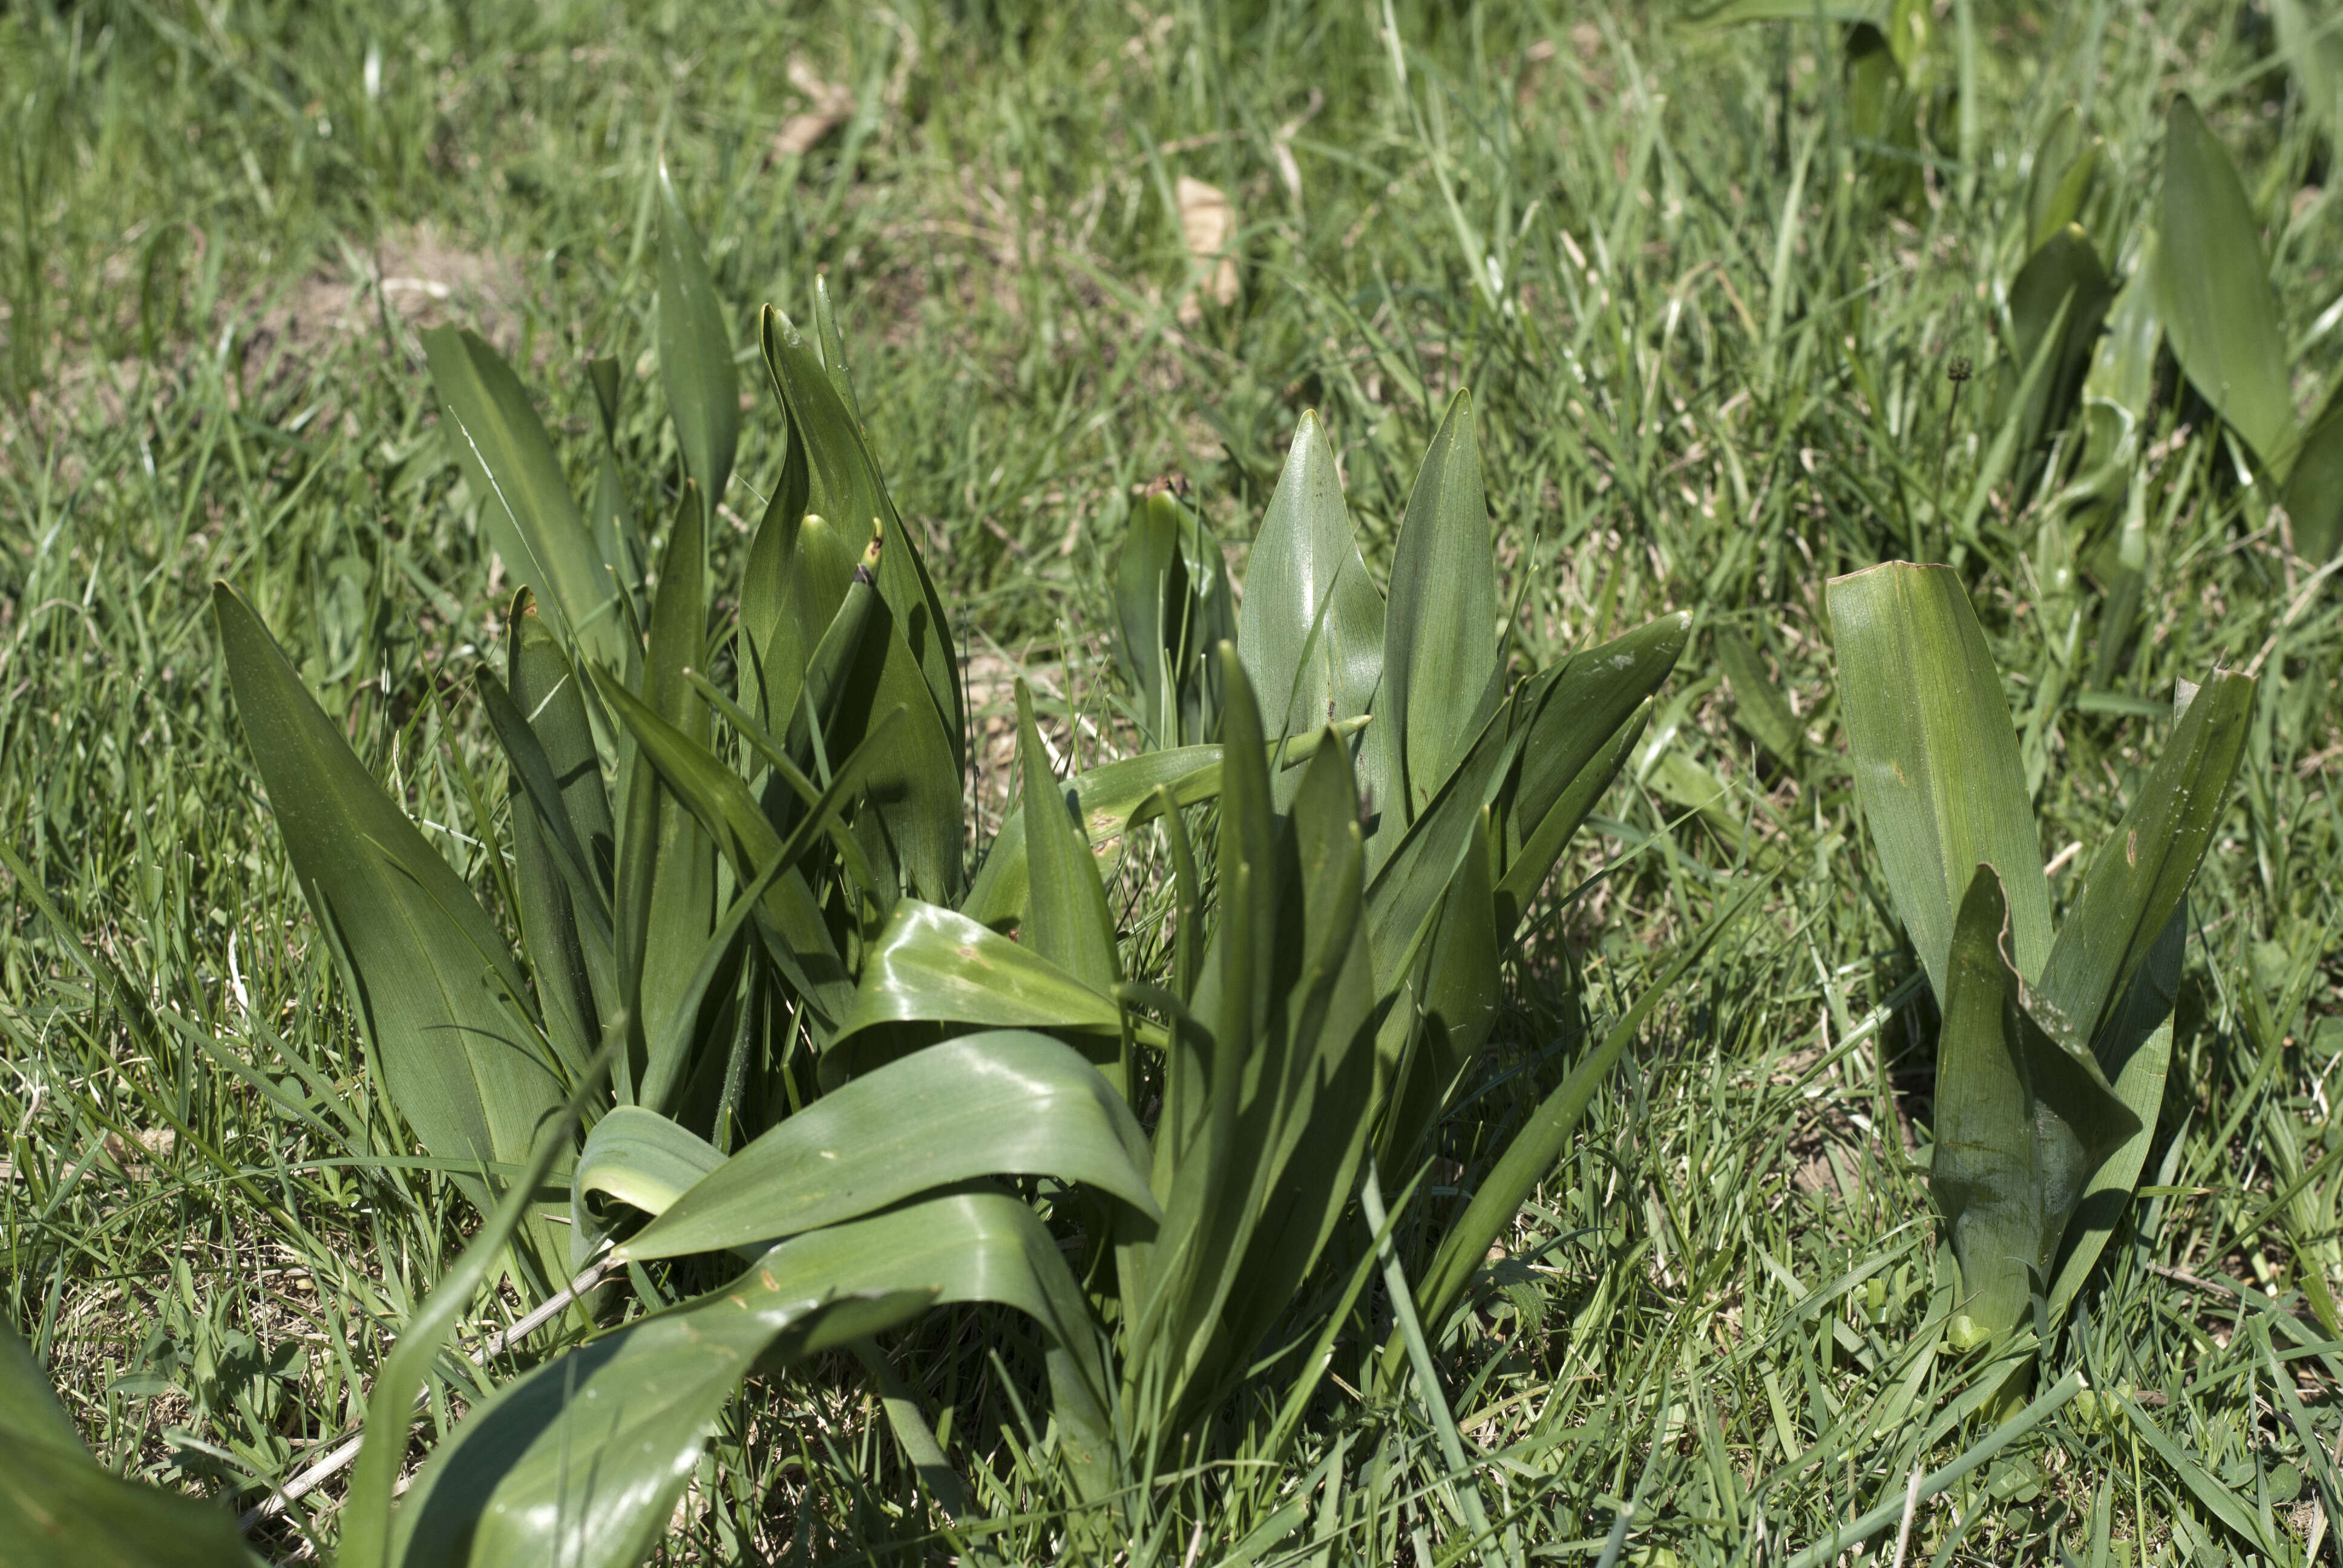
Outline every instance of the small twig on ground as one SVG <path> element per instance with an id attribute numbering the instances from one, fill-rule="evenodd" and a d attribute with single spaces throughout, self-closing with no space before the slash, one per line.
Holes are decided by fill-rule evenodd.
<path id="1" fill-rule="evenodd" d="M 364 1432 L 353 1433 L 335 1449 L 238 1518 L 238 1532 L 247 1533 L 257 1524 L 284 1512 L 295 1502 L 347 1466 L 363 1447 Z M 600 1282 L 611 1265 L 607 1257 L 593 1263 L 565 1288 L 516 1322 L 510 1328 L 489 1336 L 468 1358 L 477 1365 L 482 1365 L 540 1327 Z M 418 1409 L 425 1403 L 428 1393 L 417 1399 Z"/>

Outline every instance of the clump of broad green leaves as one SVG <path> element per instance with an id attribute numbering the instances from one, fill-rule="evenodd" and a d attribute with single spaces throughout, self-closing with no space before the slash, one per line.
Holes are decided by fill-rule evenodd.
<path id="1" fill-rule="evenodd" d="M 767 309 L 759 349 L 789 430 L 781 477 L 749 549 L 731 623 L 716 616 L 705 531 L 736 457 L 739 400 L 731 347 L 695 237 L 662 184 L 658 348 L 684 471 L 654 558 L 619 461 L 615 366 L 588 367 L 604 438 L 582 508 L 524 387 L 486 342 L 449 327 L 427 336 L 432 383 L 488 537 L 519 582 L 499 672 L 480 671 L 479 699 L 506 759 L 511 868 L 490 859 L 518 943 L 370 776 L 246 603 L 223 584 L 216 606 L 236 702 L 288 853 L 337 961 L 374 1071 L 415 1136 L 493 1217 L 377 1382 L 374 1429 L 399 1432 L 427 1362 L 497 1259 L 539 1297 L 592 1260 L 709 1259 L 732 1282 L 598 1332 L 499 1389 L 442 1443 L 393 1513 L 397 1443 L 369 1445 L 345 1527 L 348 1562 L 638 1561 L 657 1542 L 712 1421 L 751 1370 L 850 1344 L 878 1378 L 903 1452 L 948 1515 L 967 1495 L 920 1408 L 870 1338 L 936 1302 L 984 1302 L 1022 1312 L 1041 1332 L 1046 1443 L 1089 1536 L 1141 1528 L 1151 1475 L 1230 1451 L 1272 1458 L 1291 1438 L 1375 1268 L 1396 1296 L 1384 1383 L 1448 1315 L 1673 975 L 1656 984 L 1526 1121 L 1466 1202 L 1392 1244 L 1376 1168 L 1414 1171 L 1487 1044 L 1522 918 L 1633 748 L 1687 634 L 1681 614 L 1524 675 L 1506 638 L 1469 397 L 1459 393 L 1427 453 L 1398 542 L 1388 600 L 1365 571 L 1322 429 L 1304 416 L 1252 552 L 1242 613 L 1211 530 L 1167 492 L 1140 508 L 1119 573 L 1119 623 L 1146 751 L 1061 779 L 1018 688 L 1019 808 L 980 859 L 970 855 L 961 680 L 946 613 L 873 459 L 825 294 L 808 337 Z M 1116 922 L 1097 851 L 1153 835 L 1172 938 L 1161 962 Z"/>
<path id="2" fill-rule="evenodd" d="M 2187 925 L 2186 894 L 2221 814 L 2244 742 L 2255 681 L 2221 670 L 2176 697 L 2172 731 L 2114 831 L 2097 848 L 2055 932 L 2049 884 L 2008 709 L 1969 600 L 1950 568 L 1889 563 L 1834 580 L 1827 601 L 1859 799 L 1877 852 L 1876 865 L 1940 1005 L 1932 1190 L 1959 1266 L 1962 1296 L 1953 1340 L 1965 1347 L 2005 1342 L 2034 1322 L 2036 1302 L 2055 1323 L 2087 1278 L 2138 1181 L 2164 1094 Z"/>

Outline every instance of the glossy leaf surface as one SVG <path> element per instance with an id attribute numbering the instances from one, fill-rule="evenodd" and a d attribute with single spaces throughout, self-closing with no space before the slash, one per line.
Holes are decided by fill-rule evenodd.
<path id="1" fill-rule="evenodd" d="M 1304 412 L 1249 558 L 1240 618 L 1239 648 L 1272 739 L 1312 732 L 1326 722 L 1366 713 L 1382 679 L 1386 609 L 1359 553 L 1342 497 L 1334 452 L 1314 412 Z"/>
<path id="2" fill-rule="evenodd" d="M 1045 1174 L 1091 1184 L 1151 1215 L 1156 1206 L 1146 1181 L 1146 1138 L 1117 1093 L 1078 1052 L 1058 1040 L 1021 1030 L 997 1030 L 946 1040 L 856 1078 L 783 1121 L 699 1181 L 618 1251 L 629 1259 L 675 1256 L 768 1241 L 864 1215 L 934 1188 L 990 1174 Z"/>

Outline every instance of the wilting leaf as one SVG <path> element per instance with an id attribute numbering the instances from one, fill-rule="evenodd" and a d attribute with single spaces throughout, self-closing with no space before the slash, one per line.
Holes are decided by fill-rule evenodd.
<path id="1" fill-rule="evenodd" d="M 1360 557 L 1342 497 L 1333 452 L 1313 411 L 1303 413 L 1250 557 L 1240 618 L 1240 648 L 1244 668 L 1266 716 L 1269 739 L 1312 732 L 1326 722 L 1366 713 L 1382 678 L 1386 608 Z"/>
<path id="2" fill-rule="evenodd" d="M 2298 437 L 2275 302 L 2258 236 L 2259 226 L 2228 155 L 2186 95 L 2176 98 L 2167 116 L 2164 185 L 2158 227 L 2157 295 L 2165 328 L 2181 368 L 2202 395 L 2241 436 L 2273 474 L 2285 476 Z"/>
<path id="3" fill-rule="evenodd" d="M 232 588 L 219 584 L 213 601 L 232 689 L 283 840 L 303 890 L 345 970 L 346 984 L 394 1105 L 433 1155 L 453 1160 L 518 1163 L 563 1097 L 524 1020 L 525 981 L 502 937 L 460 879 L 374 779 L 311 696 L 257 616 Z M 484 1207 L 487 1193 L 477 1178 L 458 1178 Z"/>
<path id="4" fill-rule="evenodd" d="M 121 1479 L 91 1457 L 29 1351 L 12 1326 L 0 1326 L 0 1528 L 6 1531 L 8 1560 L 25 1568 L 250 1568 L 256 1562 L 237 1535 L 233 1515 L 223 1508 Z"/>
<path id="5" fill-rule="evenodd" d="M 1151 1216 L 1157 1211 L 1146 1180 L 1148 1141 L 1119 1095 L 1078 1052 L 1056 1040 L 1022 1030 L 996 1030 L 941 1041 L 854 1079 L 778 1124 L 689 1188 L 618 1251 L 628 1259 L 679 1256 L 771 1240 L 857 1218 L 927 1191 L 990 1174 L 1045 1174 L 1093 1185 Z"/>
<path id="6" fill-rule="evenodd" d="M 905 897 L 869 950 L 850 1011 L 837 1031 L 838 1040 L 875 1025 L 914 1021 L 941 1021 L 993 1027 L 1114 1031 L 1121 1020 L 1118 1003 L 1028 949 L 954 911 Z"/>
<path id="7" fill-rule="evenodd" d="M 501 357 L 476 334 L 449 326 L 426 330 L 421 338 L 458 460 L 479 502 L 490 541 L 516 579 L 552 608 L 567 631 L 592 657 L 624 670 L 628 640 L 618 613 L 618 591 L 528 394 Z"/>
<path id="8" fill-rule="evenodd" d="M 1857 791 L 1893 902 L 1941 1000 L 1956 911 L 1979 863 L 1995 866 L 2007 892 L 2012 960 L 2022 977 L 2038 976 L 2051 946 L 2051 916 L 2041 852 L 2015 735 L 1997 675 L 1967 597 L 1951 568 L 1896 562 L 1832 579 L 1827 603 L 1837 654 L 1841 712 L 1855 759 Z"/>
<path id="9" fill-rule="evenodd" d="M 663 1213 L 679 1196 L 724 1162 L 725 1157 L 715 1146 L 669 1118 L 638 1107 L 618 1106 L 608 1112 L 588 1134 L 571 1177 L 571 1267 L 582 1268 L 604 1233 L 586 1202 L 588 1193 L 601 1193 L 652 1216 Z"/>
<path id="10" fill-rule="evenodd" d="M 1943 1011 L 1937 1050 L 1935 1155 L 1930 1191 L 1948 1226 L 1962 1275 L 1962 1311 L 1986 1339 L 2002 1339 L 2026 1319 L 2035 1290 L 2047 1291 L 2060 1241 L 2094 1171 L 2139 1128 L 2089 1055 L 2070 1050 L 2044 1031 L 2029 1010 L 2027 990 L 2010 960 L 2008 906 L 1993 867 L 1980 863 L 1959 908 L 1937 993 Z"/>
<path id="11" fill-rule="evenodd" d="M 699 484 L 702 506 L 710 513 L 723 498 L 736 454 L 739 422 L 739 386 L 729 337 L 699 244 L 662 162 L 659 168 L 659 279 L 658 344 L 662 377 L 689 476 Z"/>
<path id="12" fill-rule="evenodd" d="M 720 1410 L 752 1367 L 788 1364 L 910 1322 L 936 1298 L 927 1290 L 849 1294 L 803 1276 L 782 1281 L 770 1267 L 754 1266 L 737 1282 L 711 1295 L 634 1322 L 534 1369 L 470 1412 L 427 1462 L 394 1517 L 393 1561 L 417 1568 L 514 1568 L 556 1563 L 588 1568 L 634 1568 L 660 1540 Z"/>

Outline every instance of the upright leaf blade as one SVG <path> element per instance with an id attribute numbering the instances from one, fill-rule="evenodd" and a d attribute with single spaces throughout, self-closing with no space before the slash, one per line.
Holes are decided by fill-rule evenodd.
<path id="1" fill-rule="evenodd" d="M 1058 786 L 1034 721 L 1031 692 L 1021 678 L 1015 687 L 1021 794 L 1020 813 L 1030 869 L 1030 891 L 1021 929 L 1022 941 L 1040 955 L 1098 991 L 1110 993 L 1121 978 L 1116 950 L 1114 925 L 1079 812 L 1078 798 Z"/>
<path id="2" fill-rule="evenodd" d="M 475 333 L 449 326 L 422 334 L 429 369 L 460 465 L 479 500 L 488 536 L 514 577 L 556 611 L 567 633 L 595 658 L 625 668 L 626 638 L 617 612 L 618 588 L 568 487 L 562 467 L 526 391 L 500 356 Z"/>
<path id="3" fill-rule="evenodd" d="M 2287 359 L 2255 216 L 2231 159 L 2187 95 L 2176 98 L 2168 114 L 2157 263 L 2157 295 L 2165 329 L 2183 372 L 2275 475 L 2283 477 L 2289 467 L 2298 434 L 2286 373 Z"/>
<path id="4" fill-rule="evenodd" d="M 2243 674 L 2223 671 L 2210 677 L 2192 699 L 2119 826 L 2097 852 L 2040 976 L 2039 995 L 2077 1043 L 2094 1042 L 2180 905 L 2227 801 L 2228 788 L 2244 749 L 2256 682 Z"/>
<path id="5" fill-rule="evenodd" d="M 1394 555 L 1383 642 L 1383 681 L 1370 748 L 1383 759 L 1378 780 L 1387 798 L 1379 804 L 1412 820 L 1429 802 L 1488 718 L 1483 703 L 1493 695 L 1490 675 L 1498 663 L 1497 600 L 1488 512 L 1469 392 L 1459 389 L 1428 449 L 1415 482 Z"/>
<path id="6" fill-rule="evenodd" d="M 561 1103 L 560 1086 L 526 1033 L 519 1007 L 526 983 L 501 935 L 460 879 L 380 788 L 312 698 L 257 615 L 225 583 L 215 587 L 214 608 L 236 703 L 297 879 L 345 969 L 345 981 L 395 1106 L 433 1155 L 446 1159 L 518 1164 L 526 1159 L 538 1128 Z M 486 1191 L 466 1179 L 478 1202 Z"/>
<path id="7" fill-rule="evenodd" d="M 1385 607 L 1361 558 L 1342 498 L 1334 454 L 1314 412 L 1303 413 L 1249 559 L 1238 642 L 1245 671 L 1266 716 L 1270 740 L 1313 731 L 1326 722 L 1366 713 L 1383 677 Z"/>
<path id="8" fill-rule="evenodd" d="M 702 250 L 662 161 L 659 167 L 659 355 L 664 385 L 689 475 L 699 484 L 702 508 L 709 514 L 723 498 L 736 454 L 739 421 L 739 387 L 731 345 Z"/>
<path id="9" fill-rule="evenodd" d="M 1833 579 L 1827 598 L 1838 663 L 1841 711 L 1854 755 L 1858 795 L 1892 899 L 1941 1001 L 1956 911 L 1979 863 L 1994 865 L 2007 893 L 2013 960 L 2022 977 L 2038 977 L 2051 948 L 2051 920 L 2046 879 L 2015 734 L 1989 652 L 1959 578 L 1949 568 L 1896 562 Z"/>

